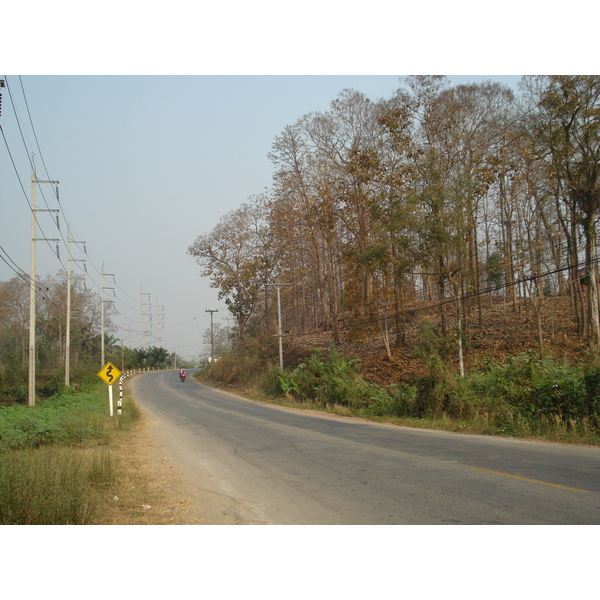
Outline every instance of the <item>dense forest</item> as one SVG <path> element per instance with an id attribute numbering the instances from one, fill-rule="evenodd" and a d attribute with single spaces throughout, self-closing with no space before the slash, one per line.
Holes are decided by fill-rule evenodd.
<path id="1" fill-rule="evenodd" d="M 452 86 L 444 76 L 413 76 L 402 79 L 393 97 L 374 101 L 355 90 L 342 90 L 327 112 L 307 114 L 276 136 L 269 157 L 274 167 L 273 186 L 223 217 L 213 230 L 198 237 L 188 249 L 235 318 L 237 338 L 271 336 L 277 333 L 277 297 L 271 283 L 292 284 L 280 287 L 283 328 L 296 341 L 324 331 L 330 343 L 362 343 L 377 338 L 382 353 L 389 361 L 401 355 L 409 340 L 410 324 L 427 316 L 445 336 L 452 338 L 456 370 L 462 375 L 472 328 L 485 335 L 486 324 L 498 335 L 498 320 L 487 320 L 491 308 L 501 303 L 508 332 L 514 314 L 525 312 L 532 325 L 532 342 L 543 352 L 549 333 L 548 309 L 568 322 L 568 334 L 593 353 L 600 347 L 596 224 L 599 210 L 600 138 L 600 76 L 528 76 L 521 79 L 517 92 L 497 82 Z"/>

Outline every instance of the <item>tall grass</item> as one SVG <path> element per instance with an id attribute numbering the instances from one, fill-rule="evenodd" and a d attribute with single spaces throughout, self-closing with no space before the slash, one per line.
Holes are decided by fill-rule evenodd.
<path id="1" fill-rule="evenodd" d="M 80 394 L 58 394 L 33 407 L 13 406 L 0 408 L 0 524 L 87 524 L 96 522 L 102 496 L 107 494 L 106 488 L 117 479 L 116 465 L 110 450 L 110 434 L 116 430 L 129 428 L 139 415 L 137 407 L 129 401 L 125 401 L 122 416 L 109 417 L 105 386 L 94 391 Z"/>
<path id="2" fill-rule="evenodd" d="M 64 447 L 43 447 L 45 448 L 12 451 L 8 456 L 4 453 L 0 466 L 0 524 L 86 524 L 91 521 L 94 511 L 93 503 L 88 481 L 89 465 L 84 465 L 81 454 Z"/>

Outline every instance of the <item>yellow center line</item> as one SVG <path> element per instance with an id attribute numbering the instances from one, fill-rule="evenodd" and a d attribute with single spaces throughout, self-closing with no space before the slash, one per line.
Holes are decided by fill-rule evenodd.
<path id="1" fill-rule="evenodd" d="M 469 465 L 463 465 L 472 469 L 489 473 L 503 476 L 524 481 L 526 481 L 548 486 L 584 493 L 588 492 L 589 490 L 580 489 L 542 481 L 528 478 L 512 474 Z"/>

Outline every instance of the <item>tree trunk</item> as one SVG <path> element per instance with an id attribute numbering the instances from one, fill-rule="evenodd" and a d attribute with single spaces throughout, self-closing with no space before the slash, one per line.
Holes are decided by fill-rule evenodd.
<path id="1" fill-rule="evenodd" d="M 461 324 L 462 316 L 461 295 L 461 291 L 459 288 L 456 298 L 456 323 L 457 343 L 458 359 L 459 375 L 464 378 L 464 369 L 463 346 L 462 340 L 463 336 L 462 328 Z"/>
<path id="2" fill-rule="evenodd" d="M 597 271 L 595 262 L 596 254 L 596 232 L 595 221 L 597 214 L 597 210 L 592 210 L 587 216 L 585 223 L 586 247 L 586 278 L 587 282 L 588 342 L 588 348 L 594 352 L 600 350 L 600 320 L 598 298 L 598 290 Z"/>
<path id="3" fill-rule="evenodd" d="M 384 314 L 383 319 L 380 319 L 379 322 L 382 338 L 386 352 L 387 357 L 390 362 L 392 361 L 392 357 L 389 339 L 389 335 L 387 321 L 387 316 L 385 312 L 385 307 L 384 310 Z"/>
<path id="4" fill-rule="evenodd" d="M 395 323 L 396 331 L 395 346 L 398 350 L 405 345 L 405 319 L 404 310 L 403 293 L 401 289 L 401 283 L 398 278 L 395 278 L 394 293 L 394 303 Z"/>
<path id="5" fill-rule="evenodd" d="M 540 304 L 536 311 L 536 320 L 537 326 L 538 340 L 540 348 L 540 353 L 543 354 L 544 352 L 544 338 L 543 334 L 542 311 L 542 307 Z"/>

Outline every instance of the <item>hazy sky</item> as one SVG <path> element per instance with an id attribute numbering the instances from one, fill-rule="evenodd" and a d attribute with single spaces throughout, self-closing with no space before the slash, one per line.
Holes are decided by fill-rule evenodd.
<path id="1" fill-rule="evenodd" d="M 34 152 L 38 179 L 60 180 L 61 237 L 50 213 L 37 213 L 44 237 L 61 239 L 60 260 L 53 254 L 55 244 L 37 243 L 37 275 L 56 274 L 68 264 L 62 237 L 67 238 L 65 218 L 70 226 L 73 239 L 87 242 L 87 287 L 99 293 L 102 272 L 115 274 L 116 285 L 106 277 L 106 299 L 113 299 L 120 314 L 113 319 L 118 326 L 132 333 L 117 332 L 131 347 L 142 347 L 141 290 L 154 320 L 157 310 L 164 314 L 164 328 L 149 338 L 150 345 L 159 344 L 188 357 L 201 353 L 203 332 L 211 325 L 207 309 L 219 309 L 215 322 L 226 325 L 227 309 L 187 251 L 197 236 L 210 232 L 219 219 L 271 185 L 273 168 L 267 157 L 276 136 L 308 112 L 328 110 L 330 102 L 345 88 L 358 89 L 372 99 L 390 97 L 399 86 L 399 76 L 28 76 L 8 75 L 0 120 L 11 154 L 3 140 L 0 149 L 0 196 L 5 215 L 0 224 L 0 246 L 19 267 L 29 274 L 30 222 L 31 171 L 28 154 Z M 53 186 L 40 184 L 37 195 L 37 208 L 57 208 Z M 0 262 L 0 279 L 4 281 L 15 275 L 5 262 Z M 520 77 L 488 77 L 513 85 Z M 73 273 L 83 273 L 83 263 L 72 262 Z M 457 82 L 480 80 L 486 77 L 451 78 Z M 73 245 L 73 258 L 82 259 L 86 256 Z"/>
<path id="2" fill-rule="evenodd" d="M 210 319 L 206 309 L 218 309 L 217 323 L 228 314 L 187 250 L 197 236 L 210 232 L 219 219 L 271 185 L 273 169 L 267 157 L 276 136 L 310 111 L 324 111 L 344 88 L 358 89 L 372 99 L 390 97 L 398 87 L 399 75 L 414 73 L 464 74 L 453 82 L 497 80 L 513 85 L 520 79 L 509 74 L 556 72 L 591 72 L 585 65 L 572 68 L 573 57 L 595 57 L 593 52 L 583 52 L 580 44 L 547 44 L 548 34 L 564 24 L 563 16 L 510 1 L 501 12 L 474 2 L 399 4 L 396 9 L 380 0 L 371 3 L 368 10 L 354 10 L 341 3 L 306 0 L 301 9 L 264 0 L 253 3 L 197 4 L 175 1 L 160 10 L 130 0 L 108 1 L 85 12 L 74 12 L 72 3 L 59 0 L 53 3 L 16 3 L 4 9 L 7 24 L 0 35 L 0 55 L 9 88 L 3 88 L 1 124 L 7 142 L 0 140 L 0 254 L 29 274 L 31 169 L 29 155 L 35 153 L 38 178 L 60 180 L 62 236 L 58 235 L 49 213 L 38 213 L 45 237 L 61 238 L 61 262 L 46 243 L 38 242 L 38 275 L 55 274 L 66 266 L 67 221 L 74 239 L 87 242 L 87 288 L 100 291 L 102 269 L 116 275 L 116 286 L 108 279 L 104 285 L 116 288 L 117 326 L 134 331 L 126 344 L 141 347 L 140 291 L 150 295 L 151 308 L 165 307 L 161 345 L 187 356 L 199 355 Z M 40 185 L 37 207 L 57 208 L 50 185 Z M 592 41 L 593 22 L 579 26 L 576 35 Z M 15 273 L 0 260 L 0 281 L 10 279 Z M 475 77 L 471 73 L 502 73 L 508 75 Z M 74 273 L 81 273 L 82 263 L 73 263 Z M 85 257 L 74 247 L 75 259 Z"/>

